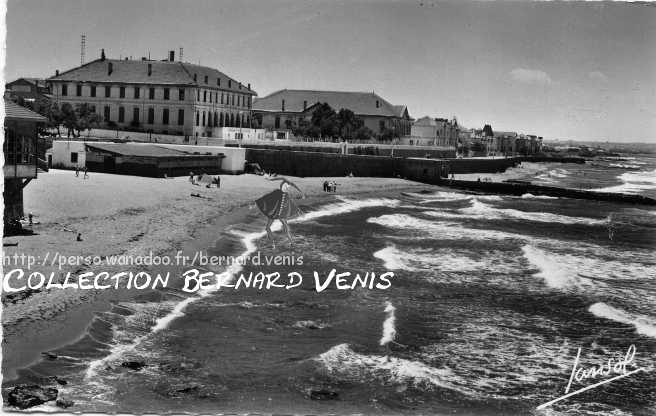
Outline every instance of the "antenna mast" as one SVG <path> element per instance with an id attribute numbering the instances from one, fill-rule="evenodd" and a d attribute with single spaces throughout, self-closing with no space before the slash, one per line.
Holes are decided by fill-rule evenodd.
<path id="1" fill-rule="evenodd" d="M 85 58 L 86 40 L 86 36 L 87 35 L 83 34 L 81 36 L 81 41 L 80 60 L 80 65 L 83 65 L 85 62 Z"/>

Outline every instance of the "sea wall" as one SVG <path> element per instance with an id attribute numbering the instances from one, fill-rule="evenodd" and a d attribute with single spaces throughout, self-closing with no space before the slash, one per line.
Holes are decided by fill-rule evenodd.
<path id="1" fill-rule="evenodd" d="M 492 173 L 505 171 L 508 167 L 515 166 L 519 161 L 514 158 L 484 159 L 432 159 L 389 157 L 326 153 L 248 148 L 246 152 L 246 158 L 248 162 L 257 163 L 265 170 L 285 175 L 308 177 L 333 176 L 345 176 L 351 174 L 361 177 L 401 177 L 427 183 L 434 183 L 439 180 L 439 176 L 446 176 L 452 173 Z"/>
<path id="2" fill-rule="evenodd" d="M 412 157 L 451 158 L 455 158 L 456 154 L 454 148 L 427 146 L 393 145 L 387 144 L 350 144 L 326 142 L 322 142 L 264 143 L 252 143 L 244 142 L 240 145 L 244 148 L 294 151 L 309 152 L 332 153 L 342 154 L 346 148 L 346 154 L 377 156 Z M 237 144 L 226 144 L 228 147 Z"/>

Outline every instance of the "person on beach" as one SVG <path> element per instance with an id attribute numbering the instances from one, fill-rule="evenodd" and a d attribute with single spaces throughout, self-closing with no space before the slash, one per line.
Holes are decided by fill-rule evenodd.
<path id="1" fill-rule="evenodd" d="M 88 169 L 85 165 L 84 170 L 84 172 L 83 179 L 87 179 L 89 177 L 88 173 Z"/>
<path id="2" fill-rule="evenodd" d="M 287 220 L 299 214 L 300 210 L 293 201 L 289 192 L 290 186 L 294 188 L 305 197 L 305 196 L 298 186 L 283 177 L 267 178 L 270 181 L 280 181 L 280 188 L 268 193 L 254 202 L 260 210 L 268 219 L 265 229 L 268 237 L 271 241 L 275 249 L 275 241 L 270 227 L 275 220 L 280 220 L 291 246 L 293 241 Z"/>
<path id="3" fill-rule="evenodd" d="M 80 170 L 79 166 L 76 166 L 75 171 L 75 176 L 78 177 L 79 177 Z"/>

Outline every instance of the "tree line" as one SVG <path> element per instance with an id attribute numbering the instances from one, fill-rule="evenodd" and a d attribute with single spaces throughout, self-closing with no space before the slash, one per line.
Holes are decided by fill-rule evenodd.
<path id="1" fill-rule="evenodd" d="M 344 140 L 350 140 L 365 141 L 377 138 L 383 141 L 390 141 L 400 136 L 398 130 L 385 127 L 381 132 L 377 134 L 365 125 L 363 120 L 355 115 L 351 110 L 343 108 L 336 112 L 328 103 L 320 103 L 312 113 L 310 118 L 301 117 L 297 120 L 289 119 L 285 120 L 285 127 L 291 131 L 294 136 L 317 139 Z"/>
<path id="2" fill-rule="evenodd" d="M 98 126 L 102 120 L 100 117 L 89 104 L 84 103 L 74 106 L 69 103 L 65 103 L 60 106 L 56 103 L 52 103 L 46 99 L 38 99 L 34 101 L 28 101 L 18 97 L 16 103 L 42 115 L 47 118 L 47 127 L 57 129 L 57 135 L 61 137 L 61 127 L 63 126 L 66 130 L 68 137 L 80 137 L 81 132 Z"/>

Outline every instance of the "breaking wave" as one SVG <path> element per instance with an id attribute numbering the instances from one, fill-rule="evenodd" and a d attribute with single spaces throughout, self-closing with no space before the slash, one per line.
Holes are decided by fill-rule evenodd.
<path id="1" fill-rule="evenodd" d="M 364 383 L 375 380 L 384 385 L 393 385 L 406 384 L 422 390 L 431 390 L 437 387 L 458 391 L 469 395 L 470 391 L 463 387 L 459 387 L 449 382 L 448 378 L 453 373 L 447 368 L 438 369 L 427 365 L 421 362 L 388 356 L 368 355 L 358 353 L 352 350 L 348 344 L 339 344 L 313 359 L 320 364 L 329 376 L 336 378 L 343 382 Z"/>
<path id="2" fill-rule="evenodd" d="M 383 323 L 383 334 L 380 340 L 379 345 L 384 346 L 395 340 L 396 335 L 396 331 L 395 322 L 396 321 L 395 312 L 396 308 L 387 300 L 385 309 L 386 317 L 385 321 Z"/>
<path id="3" fill-rule="evenodd" d="M 656 189 L 656 169 L 650 171 L 626 172 L 618 176 L 618 177 L 623 183 L 619 185 L 611 186 L 603 188 L 591 189 L 595 191 L 606 192 L 628 193 L 637 194 L 649 190 Z"/>
<path id="4" fill-rule="evenodd" d="M 484 219 L 488 220 L 493 219 L 515 219 L 529 221 L 551 223 L 573 224 L 596 225 L 605 224 L 605 220 L 582 217 L 575 217 L 545 212 L 530 212 L 504 208 L 497 208 L 479 201 L 477 198 L 471 200 L 471 206 L 457 210 L 458 213 L 450 212 L 442 210 L 426 211 L 425 214 L 435 217 L 454 218 L 467 218 Z"/>
<path id="5" fill-rule="evenodd" d="M 599 317 L 634 326 L 638 334 L 644 335 L 652 338 L 656 338 L 656 320 L 648 316 L 632 314 L 620 309 L 613 307 L 602 302 L 598 302 L 589 307 L 589 311 L 596 316 Z"/>

